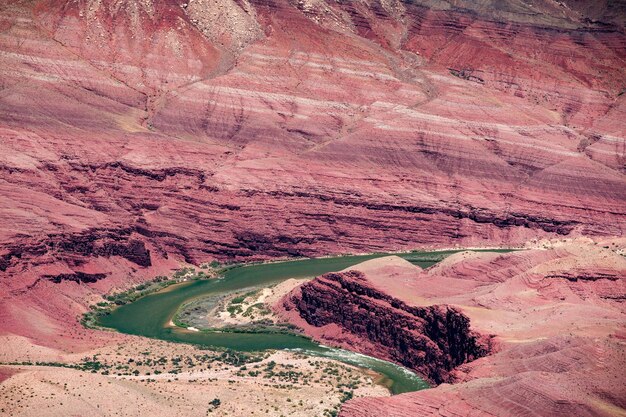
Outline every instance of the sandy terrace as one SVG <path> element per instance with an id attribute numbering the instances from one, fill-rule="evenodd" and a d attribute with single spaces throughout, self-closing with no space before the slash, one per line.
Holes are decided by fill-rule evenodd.
<path id="1" fill-rule="evenodd" d="M 245 326 L 259 324 L 275 324 L 282 321 L 273 313 L 271 306 L 294 288 L 300 285 L 309 279 L 289 279 L 273 286 L 255 289 L 250 289 L 234 293 L 224 297 L 218 301 L 209 298 L 195 300 L 181 310 L 178 317 L 182 322 L 190 324 L 192 328 L 211 328 Z"/>
<path id="2" fill-rule="evenodd" d="M 384 387 L 374 384 L 375 375 L 334 361 L 287 352 L 279 352 L 238 356 L 234 354 L 201 350 L 193 346 L 129 337 L 129 343 L 110 346 L 84 354 L 65 354 L 57 352 L 42 351 L 31 355 L 32 365 L 0 365 L 0 374 L 4 380 L 0 385 L 0 414 L 10 416 L 59 416 L 82 415 L 133 416 L 152 414 L 179 416 L 252 416 L 256 415 L 287 416 L 328 416 L 349 392 L 356 397 L 390 395 Z M 43 367 L 36 364 L 38 360 L 52 362 Z M 75 366 L 80 369 L 62 367 Z"/>

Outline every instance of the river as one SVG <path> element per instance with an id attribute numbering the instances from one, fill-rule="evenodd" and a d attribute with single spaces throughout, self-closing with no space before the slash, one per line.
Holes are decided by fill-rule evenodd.
<path id="1" fill-rule="evenodd" d="M 339 271 L 364 261 L 392 254 L 372 254 L 368 255 L 342 256 L 250 265 L 236 267 L 225 270 L 220 279 L 193 281 L 174 285 L 117 308 L 109 314 L 99 318 L 99 325 L 124 333 L 171 341 L 188 343 L 211 347 L 218 347 L 246 351 L 256 351 L 270 349 L 284 349 L 301 351 L 313 355 L 331 358 L 350 364 L 370 369 L 382 375 L 384 384 L 395 394 L 429 388 L 428 384 L 411 371 L 392 363 L 340 349 L 323 346 L 305 337 L 294 334 L 272 333 L 239 333 L 208 331 L 192 331 L 169 324 L 180 306 L 196 298 L 230 293 L 256 287 L 268 286 L 292 278 L 314 277 L 327 272 Z M 436 252 L 417 252 L 394 254 L 424 268 L 428 267 L 456 251 L 440 251 Z"/>

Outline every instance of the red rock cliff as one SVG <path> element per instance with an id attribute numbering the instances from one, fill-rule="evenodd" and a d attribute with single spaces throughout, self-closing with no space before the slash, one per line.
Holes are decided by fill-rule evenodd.
<path id="1" fill-rule="evenodd" d="M 286 298 L 283 305 L 287 312 L 294 312 L 312 326 L 320 327 L 332 324 L 338 325 L 347 334 L 342 337 L 366 340 L 367 344 L 350 346 L 360 352 L 385 358 L 415 370 L 435 384 L 454 381 L 450 371 L 457 366 L 488 354 L 491 348 L 490 340 L 470 330 L 469 319 L 457 309 L 443 305 L 423 307 L 411 306 L 376 289 L 369 284 L 364 274 L 358 271 L 350 271 L 342 273 L 329 273 L 301 286 Z"/>

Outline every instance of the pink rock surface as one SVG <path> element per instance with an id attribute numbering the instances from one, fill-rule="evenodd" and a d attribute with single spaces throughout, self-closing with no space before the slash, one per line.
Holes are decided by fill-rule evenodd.
<path id="1" fill-rule="evenodd" d="M 350 401 L 342 408 L 341 416 L 478 415 L 618 415 L 624 412 L 626 393 L 623 374 L 626 358 L 624 344 L 626 312 L 623 301 L 626 296 L 626 260 L 622 256 L 596 245 L 572 244 L 549 250 L 530 250 L 505 254 L 483 254 L 459 253 L 424 272 L 397 258 L 384 258 L 366 262 L 342 274 L 356 284 L 342 286 L 343 292 L 334 293 L 336 286 L 332 276 L 324 276 L 293 291 L 276 307 L 291 321 L 304 329 L 306 333 L 327 343 L 335 344 L 411 366 L 431 380 L 438 380 L 431 372 L 440 372 L 440 378 L 455 384 L 442 384 L 433 389 L 386 398 L 369 398 Z M 369 288 L 401 301 L 385 305 L 386 313 L 377 313 L 376 318 L 394 314 L 395 309 L 403 305 L 424 308 L 446 304 L 468 318 L 470 331 L 492 336 L 492 353 L 449 370 L 432 364 L 428 370 L 415 362 L 415 358 L 430 354 L 428 343 L 408 355 L 405 348 L 434 333 L 424 328 L 410 342 L 386 343 L 384 337 L 392 326 L 378 329 L 346 320 L 351 314 L 333 314 L 333 307 L 323 303 L 324 297 L 334 295 L 334 305 L 352 311 L 360 311 L 357 306 L 379 299 L 360 288 Z M 404 329 L 420 328 L 420 318 L 415 318 L 414 323 L 402 325 Z M 467 332 L 458 326 L 448 328 L 448 340 L 452 331 Z M 324 285 L 330 290 L 317 292 L 310 289 Z"/>
<path id="2" fill-rule="evenodd" d="M 348 2 L 228 1 L 183 5 L 174 1 L 19 0 L 0 4 L 0 291 L 2 315 L 0 330 L 26 335 L 44 343 L 47 334 L 21 320 L 22 311 L 34 302 L 41 314 L 61 327 L 87 305 L 87 296 L 131 284 L 180 265 L 220 259 L 244 260 L 457 245 L 515 245 L 534 237 L 591 235 L 622 236 L 625 228 L 626 184 L 624 177 L 624 89 L 626 45 L 621 11 L 601 3 L 586 8 L 575 2 L 563 9 L 548 1 L 463 3 L 453 7 L 444 2 Z M 60 302 L 70 293 L 77 305 Z"/>

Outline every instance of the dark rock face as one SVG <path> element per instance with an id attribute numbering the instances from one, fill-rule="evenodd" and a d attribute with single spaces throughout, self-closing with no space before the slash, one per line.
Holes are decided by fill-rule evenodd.
<path id="1" fill-rule="evenodd" d="M 133 239 L 129 239 L 128 241 L 120 243 L 116 242 L 109 242 L 104 244 L 100 249 L 95 252 L 94 254 L 108 257 L 113 256 L 120 256 L 140 266 L 147 267 L 151 265 L 150 251 L 146 249 L 145 244 L 141 241 Z"/>
<path id="2" fill-rule="evenodd" d="M 40 240 L 26 238 L 8 249 L 10 250 L 0 257 L 0 270 L 6 271 L 9 267 L 28 264 L 41 264 L 62 261 L 71 266 L 79 266 L 85 263 L 86 258 L 93 257 L 104 257 L 119 256 L 143 267 L 148 267 L 152 265 L 150 252 L 145 246 L 144 242 L 130 236 L 133 232 L 132 228 L 116 229 L 98 229 L 94 228 L 80 233 L 51 234 Z"/>
<path id="3" fill-rule="evenodd" d="M 96 282 L 101 279 L 106 278 L 107 275 L 102 273 L 96 273 L 94 274 L 79 272 L 69 274 L 47 275 L 43 276 L 44 279 L 47 279 L 55 283 L 60 283 L 63 281 L 70 281 L 79 283 L 92 283 Z"/>
<path id="4" fill-rule="evenodd" d="M 459 365 L 486 355 L 492 350 L 490 339 L 482 336 L 470 330 L 469 318 L 456 309 L 443 305 L 424 307 L 413 307 L 370 286 L 362 273 L 357 271 L 350 271 L 343 273 L 329 273 L 304 285 L 284 301 L 284 305 L 287 310 L 296 310 L 307 323 L 319 327 L 333 323 L 338 325 L 344 330 L 375 345 L 383 356 L 417 371 L 436 384 L 454 381 L 450 371 Z"/>
<path id="5" fill-rule="evenodd" d="M 556 278 L 565 279 L 571 282 L 585 281 L 589 281 L 594 282 L 599 280 L 603 280 L 616 281 L 620 279 L 618 273 L 611 271 L 567 271 L 563 273 L 547 275 L 547 278 Z"/>

